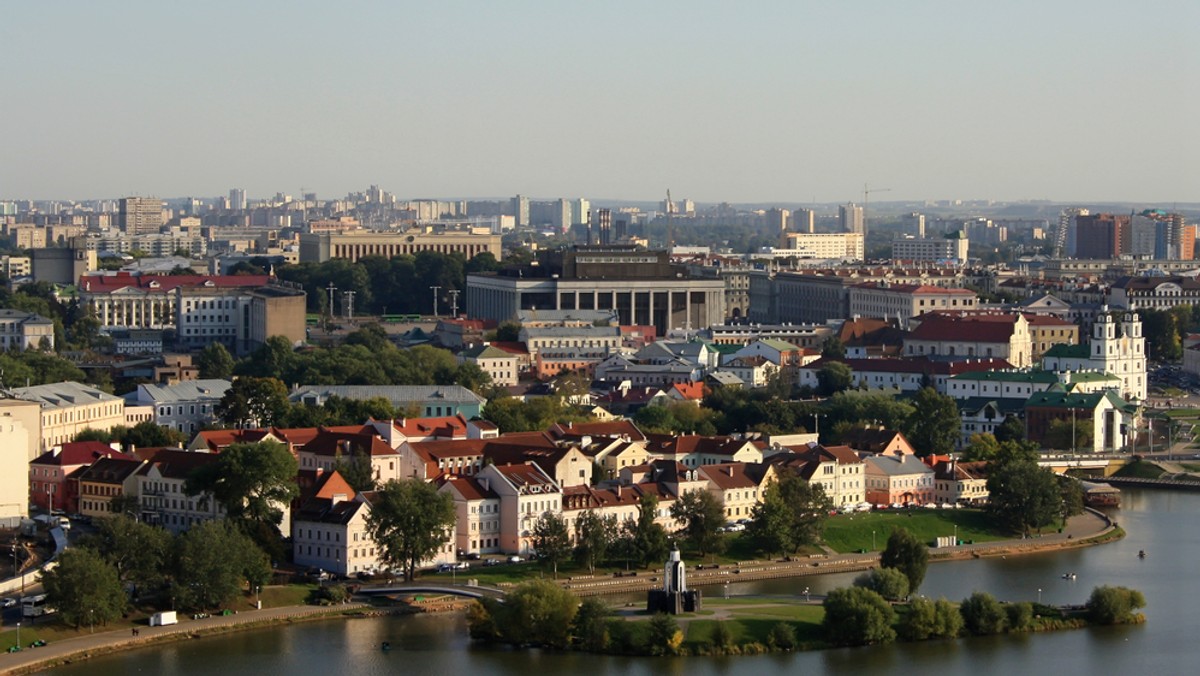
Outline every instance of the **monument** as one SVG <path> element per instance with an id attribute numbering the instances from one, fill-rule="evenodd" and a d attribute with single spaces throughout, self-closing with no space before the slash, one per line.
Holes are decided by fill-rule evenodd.
<path id="1" fill-rule="evenodd" d="M 686 569 L 676 545 L 671 552 L 665 566 L 662 589 L 649 590 L 647 600 L 647 611 L 651 613 L 662 612 L 672 614 L 679 614 L 685 612 L 695 612 L 701 609 L 701 592 L 697 590 L 688 590 L 686 586 Z"/>

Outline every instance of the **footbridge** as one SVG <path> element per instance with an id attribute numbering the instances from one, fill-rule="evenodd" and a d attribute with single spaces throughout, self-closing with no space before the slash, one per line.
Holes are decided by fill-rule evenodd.
<path id="1" fill-rule="evenodd" d="M 462 585 L 443 585 L 412 583 L 395 583 L 379 585 L 366 585 L 359 587 L 356 593 L 360 595 L 417 594 L 437 594 L 452 595 L 475 599 L 486 598 L 503 599 L 505 591 L 497 588 L 466 584 Z"/>

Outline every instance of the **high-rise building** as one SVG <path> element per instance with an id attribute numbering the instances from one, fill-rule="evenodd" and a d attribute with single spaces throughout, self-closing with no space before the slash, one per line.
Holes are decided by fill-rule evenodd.
<path id="1" fill-rule="evenodd" d="M 590 223 L 589 219 L 591 211 L 590 201 L 584 198 L 579 198 L 573 202 L 573 225 L 586 225 Z"/>
<path id="2" fill-rule="evenodd" d="M 925 216 L 918 212 L 911 212 L 903 217 L 903 226 L 905 234 L 910 234 L 914 236 L 918 239 L 925 239 Z"/>
<path id="3" fill-rule="evenodd" d="M 853 203 L 849 203 L 839 207 L 839 219 L 842 232 L 862 234 L 865 235 L 865 225 L 863 208 Z"/>
<path id="4" fill-rule="evenodd" d="M 1106 214 L 1076 215 L 1076 244 L 1075 257 L 1085 259 L 1113 259 L 1132 249 L 1132 235 L 1129 216 Z"/>
<path id="5" fill-rule="evenodd" d="M 803 233 L 815 233 L 815 210 L 804 208 L 798 208 L 792 213 L 793 228 L 796 232 Z"/>
<path id="6" fill-rule="evenodd" d="M 530 201 L 528 197 L 518 194 L 512 200 L 512 208 L 517 227 L 528 226 L 530 223 Z"/>
<path id="7" fill-rule="evenodd" d="M 245 189 L 234 188 L 229 191 L 229 201 L 231 210 L 243 211 L 247 209 L 247 199 Z"/>
<path id="8" fill-rule="evenodd" d="M 766 211 L 765 216 L 768 231 L 782 234 L 787 232 L 788 227 L 788 221 L 791 213 L 785 209 L 773 208 Z"/>
<path id="9" fill-rule="evenodd" d="M 1076 228 L 1076 219 L 1080 216 L 1089 215 L 1089 210 L 1085 208 L 1067 208 L 1060 212 L 1058 226 L 1055 236 L 1055 245 L 1054 254 L 1056 258 L 1061 257 L 1065 254 L 1071 255 L 1076 252 L 1077 233 Z"/>
<path id="10" fill-rule="evenodd" d="M 156 233 L 160 231 L 163 225 L 163 201 L 156 198 L 129 197 L 119 199 L 119 224 L 121 229 L 130 235 Z"/>

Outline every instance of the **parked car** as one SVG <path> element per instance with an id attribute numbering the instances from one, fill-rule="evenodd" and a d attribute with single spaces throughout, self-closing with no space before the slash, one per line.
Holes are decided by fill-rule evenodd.
<path id="1" fill-rule="evenodd" d="M 507 563 L 519 563 L 523 561 L 523 557 L 516 555 L 512 555 L 507 558 Z"/>
<path id="2" fill-rule="evenodd" d="M 501 561 L 497 559 L 486 559 L 482 564 L 486 567 L 496 566 L 501 564 Z"/>
<path id="3" fill-rule="evenodd" d="M 2 606 L 5 609 L 17 606 L 19 602 L 17 598 L 13 597 L 3 599 Z"/>

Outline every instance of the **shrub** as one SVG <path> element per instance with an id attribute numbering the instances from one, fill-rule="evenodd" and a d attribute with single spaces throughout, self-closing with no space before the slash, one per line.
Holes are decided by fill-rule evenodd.
<path id="1" fill-rule="evenodd" d="M 991 594 L 976 592 L 961 603 L 960 610 L 964 625 L 967 631 L 975 635 L 986 635 L 1002 633 L 1007 627 L 1007 615 L 1003 607 Z"/>
<path id="2" fill-rule="evenodd" d="M 908 579 L 908 594 L 916 594 L 925 576 L 929 559 L 929 551 L 925 544 L 917 539 L 911 532 L 902 528 L 895 528 L 889 538 L 885 550 L 881 553 L 880 564 L 882 568 L 896 569 L 903 573 Z"/>
<path id="3" fill-rule="evenodd" d="M 908 613 L 904 615 L 898 628 L 899 635 L 906 640 L 917 641 L 929 639 L 936 634 L 938 621 L 936 607 L 933 601 L 923 598 L 913 598 L 908 605 Z"/>
<path id="4" fill-rule="evenodd" d="M 898 601 L 908 597 L 910 585 L 908 577 L 901 570 L 894 568 L 875 568 L 855 578 L 854 586 L 862 587 L 874 591 L 886 599 L 892 601 Z"/>
<path id="5" fill-rule="evenodd" d="M 608 644 L 610 652 L 615 652 L 623 654 L 632 654 L 638 651 L 639 647 L 635 642 L 631 624 L 623 620 L 610 620 L 607 624 L 607 629 L 609 640 Z"/>
<path id="6" fill-rule="evenodd" d="M 1013 632 L 1031 631 L 1034 627 L 1034 613 L 1032 603 L 1027 602 L 1009 604 L 1006 608 L 1008 627 L 1008 631 Z"/>
<path id="7" fill-rule="evenodd" d="M 767 637 L 768 645 L 775 650 L 788 651 L 794 650 L 797 646 L 797 641 L 795 632 L 793 628 L 790 624 L 781 621 L 772 627 Z"/>
<path id="8" fill-rule="evenodd" d="M 859 645 L 890 642 L 897 636 L 891 625 L 895 616 L 893 609 L 878 593 L 861 587 L 835 589 L 830 592 L 823 604 L 825 611 L 823 626 L 828 641 L 835 645 Z"/>
<path id="9" fill-rule="evenodd" d="M 607 625 L 610 612 L 608 607 L 602 602 L 594 598 L 588 598 L 583 601 L 576 614 L 572 628 L 575 642 L 582 649 L 589 652 L 604 652 L 609 646 L 610 636 Z"/>
<path id="10" fill-rule="evenodd" d="M 1137 615 L 1134 611 L 1146 605 L 1145 599 L 1141 592 L 1124 587 L 1105 586 L 1095 587 L 1086 605 L 1089 620 L 1098 624 L 1116 624 L 1137 621 Z"/>
<path id="11" fill-rule="evenodd" d="M 958 636 L 963 632 L 964 622 L 962 615 L 954 605 L 945 599 L 939 599 L 935 605 L 937 621 L 937 628 L 933 636 L 939 638 L 953 638 Z"/>

